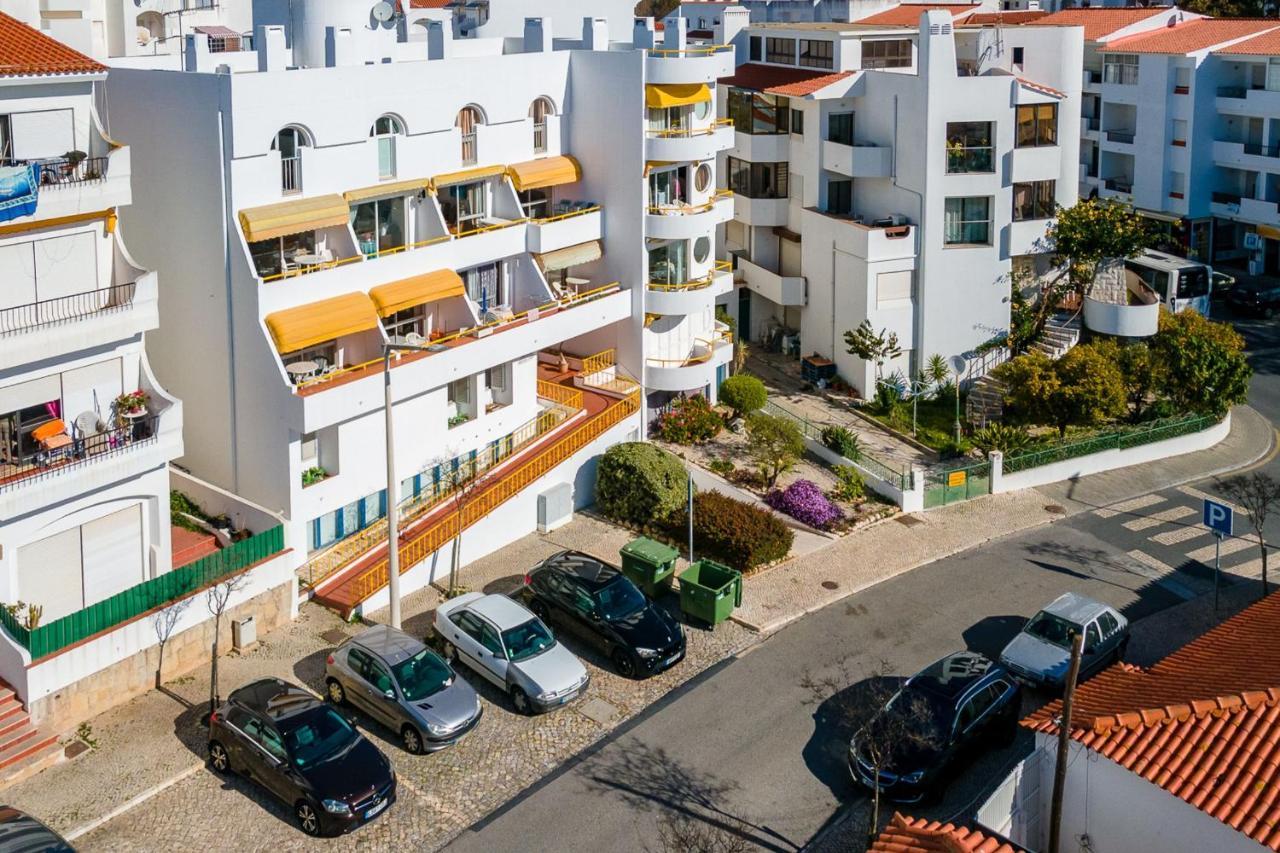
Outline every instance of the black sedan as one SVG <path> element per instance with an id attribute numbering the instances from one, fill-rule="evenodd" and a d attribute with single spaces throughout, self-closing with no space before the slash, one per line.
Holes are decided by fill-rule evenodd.
<path id="1" fill-rule="evenodd" d="M 1227 300 L 1232 309 L 1239 313 L 1262 316 L 1263 318 L 1270 319 L 1280 312 L 1280 287 L 1268 287 L 1255 284 L 1241 284 L 1231 289 L 1227 295 Z"/>
<path id="2" fill-rule="evenodd" d="M 981 654 L 964 651 L 953 653 L 906 680 L 885 705 L 866 720 L 850 744 L 848 760 L 852 777 L 867 788 L 878 788 L 889 799 L 901 802 L 917 802 L 941 794 L 951 770 L 987 743 L 1008 744 L 1015 737 L 1020 705 L 1020 687 L 1007 671 Z"/>
<path id="3" fill-rule="evenodd" d="M 250 778 L 291 807 L 300 828 L 309 835 L 340 834 L 370 820 L 387 809 L 396 800 L 396 777 L 387 758 L 340 714 L 305 689 L 278 679 L 266 678 L 237 689 L 210 718 L 209 762 L 217 772 L 237 771 Z"/>
<path id="4" fill-rule="evenodd" d="M 528 573 L 519 594 L 533 613 L 546 623 L 558 625 L 597 648 L 612 661 L 619 673 L 628 678 L 643 677 L 663 671 L 683 659 L 686 649 L 685 638 L 680 624 L 664 610 L 654 605 L 618 568 L 582 552 L 564 551 L 549 557 Z"/>

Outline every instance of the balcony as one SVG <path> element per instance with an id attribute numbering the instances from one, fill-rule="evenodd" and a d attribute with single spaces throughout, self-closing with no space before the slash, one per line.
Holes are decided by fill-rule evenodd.
<path id="1" fill-rule="evenodd" d="M 738 269 L 746 286 L 775 304 L 785 306 L 804 306 L 807 302 L 807 282 L 804 276 L 785 276 L 740 257 L 738 261 Z"/>
<path id="2" fill-rule="evenodd" d="M 693 162 L 713 159 L 717 153 L 732 148 L 735 142 L 735 134 L 732 121 L 728 119 L 717 119 L 706 127 L 678 128 L 646 131 L 646 159 L 650 161 L 671 162 Z"/>
<path id="3" fill-rule="evenodd" d="M 972 173 L 987 174 L 994 173 L 995 167 L 993 148 L 988 146 L 980 147 L 971 147 L 956 146 L 947 148 L 947 174 L 967 174 Z"/>
<path id="4" fill-rule="evenodd" d="M 753 198 L 736 193 L 733 198 L 733 218 L 747 225 L 754 226 L 787 226 L 789 219 L 790 202 L 788 198 Z"/>
<path id="5" fill-rule="evenodd" d="M 752 162 L 786 162 L 790 160 L 791 138 L 790 133 L 760 133 L 752 134 L 736 130 L 734 137 L 734 144 L 729 153 L 734 157 Z"/>
<path id="6" fill-rule="evenodd" d="M 677 392 L 686 391 L 697 391 L 716 383 L 718 368 L 732 360 L 733 350 L 732 335 L 723 324 L 717 324 L 715 331 L 707 338 L 697 340 L 687 355 L 677 359 L 647 358 L 644 367 L 645 389 Z"/>
<path id="7" fill-rule="evenodd" d="M 822 146 L 823 165 L 828 170 L 851 177 L 862 177 L 883 178 L 891 175 L 892 157 L 892 147 L 862 144 L 852 146 L 824 139 Z"/>
<path id="8" fill-rule="evenodd" d="M 1125 272 L 1123 284 L 1118 281 L 1099 281 L 1083 300 L 1083 316 L 1086 327 L 1092 331 L 1102 334 L 1127 337 L 1146 337 L 1157 334 L 1160 310 L 1160 300 L 1156 293 L 1133 274 Z"/>
<path id="9" fill-rule="evenodd" d="M 1102 71 L 1093 69 L 1083 69 L 1082 86 L 1083 90 L 1087 92 L 1095 92 L 1099 91 L 1102 81 Z"/>
<path id="10" fill-rule="evenodd" d="M 812 231 L 818 239 L 834 239 L 837 248 L 866 261 L 902 260 L 915 257 L 918 252 L 917 241 L 917 226 L 906 221 L 906 216 L 896 215 L 872 219 L 866 217 L 838 215 L 807 207 L 803 213 L 802 232 L 807 235 Z"/>
<path id="11" fill-rule="evenodd" d="M 38 198 L 35 219 L 49 219 L 101 211 L 130 204 L 132 199 L 130 182 L 131 158 L 129 147 L 116 145 L 97 136 L 95 128 L 90 142 L 95 155 L 72 159 L 64 157 L 38 158 L 27 160 L 0 160 L 0 165 L 13 166 L 34 164 L 39 168 Z"/>
<path id="12" fill-rule="evenodd" d="M 1106 142 L 1116 144 L 1129 146 L 1133 144 L 1135 139 L 1135 131 L 1131 129 L 1108 129 L 1103 132 Z"/>
<path id="13" fill-rule="evenodd" d="M 645 217 L 646 236 L 656 239 L 689 239 L 708 235 L 716 226 L 733 218 L 734 212 L 734 193 L 721 189 L 705 202 L 693 205 L 682 204 L 650 206 Z"/>
<path id="14" fill-rule="evenodd" d="M 1280 224 L 1280 207 L 1277 202 L 1251 198 L 1242 198 L 1239 204 L 1239 217 L 1246 220 L 1275 226 Z"/>
<path id="15" fill-rule="evenodd" d="M 718 78 L 731 76 L 735 70 L 735 53 L 732 45 L 710 45 L 706 46 L 691 46 L 681 49 L 652 48 L 647 51 L 645 73 L 645 82 L 655 84 L 705 83 L 714 86 Z"/>
<path id="16" fill-rule="evenodd" d="M 668 315 L 685 315 L 698 313 L 712 308 L 716 298 L 733 290 L 733 275 L 728 261 L 717 261 L 712 271 L 691 281 L 678 283 L 648 282 L 646 289 L 646 301 L 645 308 L 647 312 Z"/>
<path id="17" fill-rule="evenodd" d="M 1132 195 L 1133 189 L 1133 181 L 1132 177 L 1111 177 L 1103 180 L 1103 191 L 1116 194 L 1127 199 Z"/>
<path id="18" fill-rule="evenodd" d="M 536 254 L 542 254 L 582 243 L 600 239 L 602 232 L 602 210 L 598 205 L 580 210 L 547 218 L 533 219 L 528 222 L 527 235 L 527 251 Z"/>
<path id="19" fill-rule="evenodd" d="M 1091 139 L 1097 139 L 1101 128 L 1101 118 L 1096 116 L 1087 116 L 1082 118 L 1081 127 L 1083 137 Z"/>
<path id="20" fill-rule="evenodd" d="M 1263 146 L 1258 144 L 1216 140 L 1213 144 L 1213 158 L 1215 163 L 1228 167 L 1253 171 L 1273 171 L 1280 167 L 1280 145 Z"/>

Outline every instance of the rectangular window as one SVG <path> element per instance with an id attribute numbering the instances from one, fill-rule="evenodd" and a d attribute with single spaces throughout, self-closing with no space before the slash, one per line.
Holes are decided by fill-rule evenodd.
<path id="1" fill-rule="evenodd" d="M 1057 144 L 1057 123 L 1058 119 L 1057 104 L 1050 103 L 1046 104 L 1024 105 L 1017 107 L 1015 147 L 1025 147 L 1052 146 Z"/>
<path id="2" fill-rule="evenodd" d="M 788 198 L 788 178 L 789 166 L 787 162 L 771 163 L 753 163 L 729 156 L 727 163 L 729 188 L 735 193 L 751 198 L 762 199 Z"/>
<path id="3" fill-rule="evenodd" d="M 1022 221 L 1048 219 L 1054 215 L 1056 207 L 1055 195 L 1056 189 L 1056 181 L 1052 180 L 1030 182 L 1013 184 L 1013 221 Z"/>
<path id="4" fill-rule="evenodd" d="M 801 39 L 799 43 L 799 59 L 798 64 L 803 67 L 809 67 L 827 69 L 833 69 L 833 42 L 825 40 L 807 40 Z"/>
<path id="5" fill-rule="evenodd" d="M 946 128 L 947 156 L 947 173 L 989 173 L 994 171 L 994 163 L 991 122 L 948 122 Z"/>
<path id="6" fill-rule="evenodd" d="M 1104 54 L 1103 82 L 1113 84 L 1136 85 L 1138 81 L 1138 56 L 1130 54 Z"/>
<path id="7" fill-rule="evenodd" d="M 766 41 L 766 62 L 791 65 L 795 64 L 796 40 L 792 38 L 786 38 L 768 37 Z"/>
<path id="8" fill-rule="evenodd" d="M 827 140 L 846 145 L 852 146 L 854 135 L 854 113 L 849 112 L 845 113 L 834 113 L 829 116 Z"/>
<path id="9" fill-rule="evenodd" d="M 1013 50 L 1012 62 L 1014 65 L 1021 66 L 1024 64 L 1024 47 L 1014 47 Z"/>
<path id="10" fill-rule="evenodd" d="M 803 136 L 804 132 L 804 124 L 803 120 L 804 116 L 803 111 L 792 108 L 790 111 L 790 133 Z"/>
<path id="11" fill-rule="evenodd" d="M 759 36 L 751 36 L 749 40 L 749 61 L 758 62 L 762 61 L 762 38 Z"/>
<path id="12" fill-rule="evenodd" d="M 827 189 L 827 203 L 826 212 L 839 215 L 850 215 L 852 211 L 852 180 L 833 180 L 828 182 Z"/>
<path id="13" fill-rule="evenodd" d="M 910 67 L 912 63 L 912 43 L 910 39 L 895 39 L 891 40 L 862 41 L 862 67 L 866 69 L 876 69 Z"/>
<path id="14" fill-rule="evenodd" d="M 1185 198 L 1186 186 L 1186 174 L 1181 172 L 1170 172 L 1170 184 L 1169 197 L 1177 199 L 1181 199 Z"/>
<path id="15" fill-rule="evenodd" d="M 944 245 L 989 245 L 991 241 L 991 197 L 955 197 L 945 199 L 944 226 Z"/>
<path id="16" fill-rule="evenodd" d="M 1187 123 L 1185 120 L 1175 119 L 1171 123 L 1171 145 L 1179 147 L 1185 147 L 1187 139 Z"/>
<path id="17" fill-rule="evenodd" d="M 772 95 L 739 88 L 729 88 L 727 111 L 734 124 L 735 131 L 754 135 L 787 133 L 791 111 L 789 98 Z"/>
<path id="18" fill-rule="evenodd" d="M 913 272 L 909 270 L 877 274 L 877 301 L 878 307 L 894 301 L 909 299 L 913 297 Z"/>

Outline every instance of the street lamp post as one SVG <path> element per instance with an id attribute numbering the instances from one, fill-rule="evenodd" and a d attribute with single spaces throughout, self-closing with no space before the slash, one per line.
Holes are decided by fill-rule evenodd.
<path id="1" fill-rule="evenodd" d="M 962 356 L 956 355 L 949 358 L 949 365 L 955 377 L 955 412 L 953 425 L 954 429 L 954 443 L 959 446 L 961 439 L 960 402 L 960 388 L 961 380 L 967 366 L 967 360 Z"/>
<path id="2" fill-rule="evenodd" d="M 389 622 L 394 629 L 401 629 L 401 612 L 398 531 L 398 508 L 394 454 L 394 440 L 390 362 L 392 354 L 401 350 L 428 351 L 428 347 L 408 344 L 387 343 L 383 345 L 384 401 L 386 455 L 386 497 L 388 532 L 388 582 L 390 603 L 389 608 Z"/>
<path id="3" fill-rule="evenodd" d="M 918 398 L 921 393 L 928 387 L 929 383 L 919 379 L 910 380 L 910 385 L 912 396 L 912 437 L 917 437 L 917 424 Z"/>

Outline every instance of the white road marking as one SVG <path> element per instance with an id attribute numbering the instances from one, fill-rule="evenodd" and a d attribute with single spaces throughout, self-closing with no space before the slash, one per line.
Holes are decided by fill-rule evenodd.
<path id="1" fill-rule="evenodd" d="M 1190 486 L 1181 486 L 1176 489 L 1187 495 L 1201 500 L 1208 499 L 1227 505 L 1236 513 L 1243 513 L 1241 508 L 1222 498 L 1202 491 Z"/>
<path id="2" fill-rule="evenodd" d="M 1257 545 L 1245 539 L 1237 538 L 1232 538 L 1221 541 L 1221 556 L 1227 556 Z M 1188 553 L 1187 558 L 1207 564 L 1211 563 L 1215 554 L 1215 545 L 1211 544 L 1197 549 Z"/>
<path id="3" fill-rule="evenodd" d="M 1166 498 L 1157 494 L 1149 494 L 1118 503 L 1095 511 L 1096 516 L 1103 518 L 1109 518 L 1125 512 L 1131 512 L 1164 502 Z"/>
<path id="4" fill-rule="evenodd" d="M 1135 549 L 1128 552 L 1128 556 L 1150 570 L 1155 570 L 1142 573 L 1174 594 L 1186 600 L 1195 597 L 1195 593 L 1184 584 L 1172 576 L 1173 572 L 1172 567 L 1153 556 L 1143 551 Z"/>
<path id="5" fill-rule="evenodd" d="M 1149 537 L 1150 541 L 1163 545 L 1170 546 L 1182 543 L 1201 536 L 1209 534 L 1209 529 L 1201 527 L 1183 527 L 1174 530 L 1162 532 Z"/>
<path id="6" fill-rule="evenodd" d="M 1164 510 L 1147 517 L 1130 520 L 1122 524 L 1125 528 L 1135 532 L 1157 526 L 1163 523 L 1174 521 L 1196 514 L 1196 510 L 1188 506 L 1183 505 Z"/>

